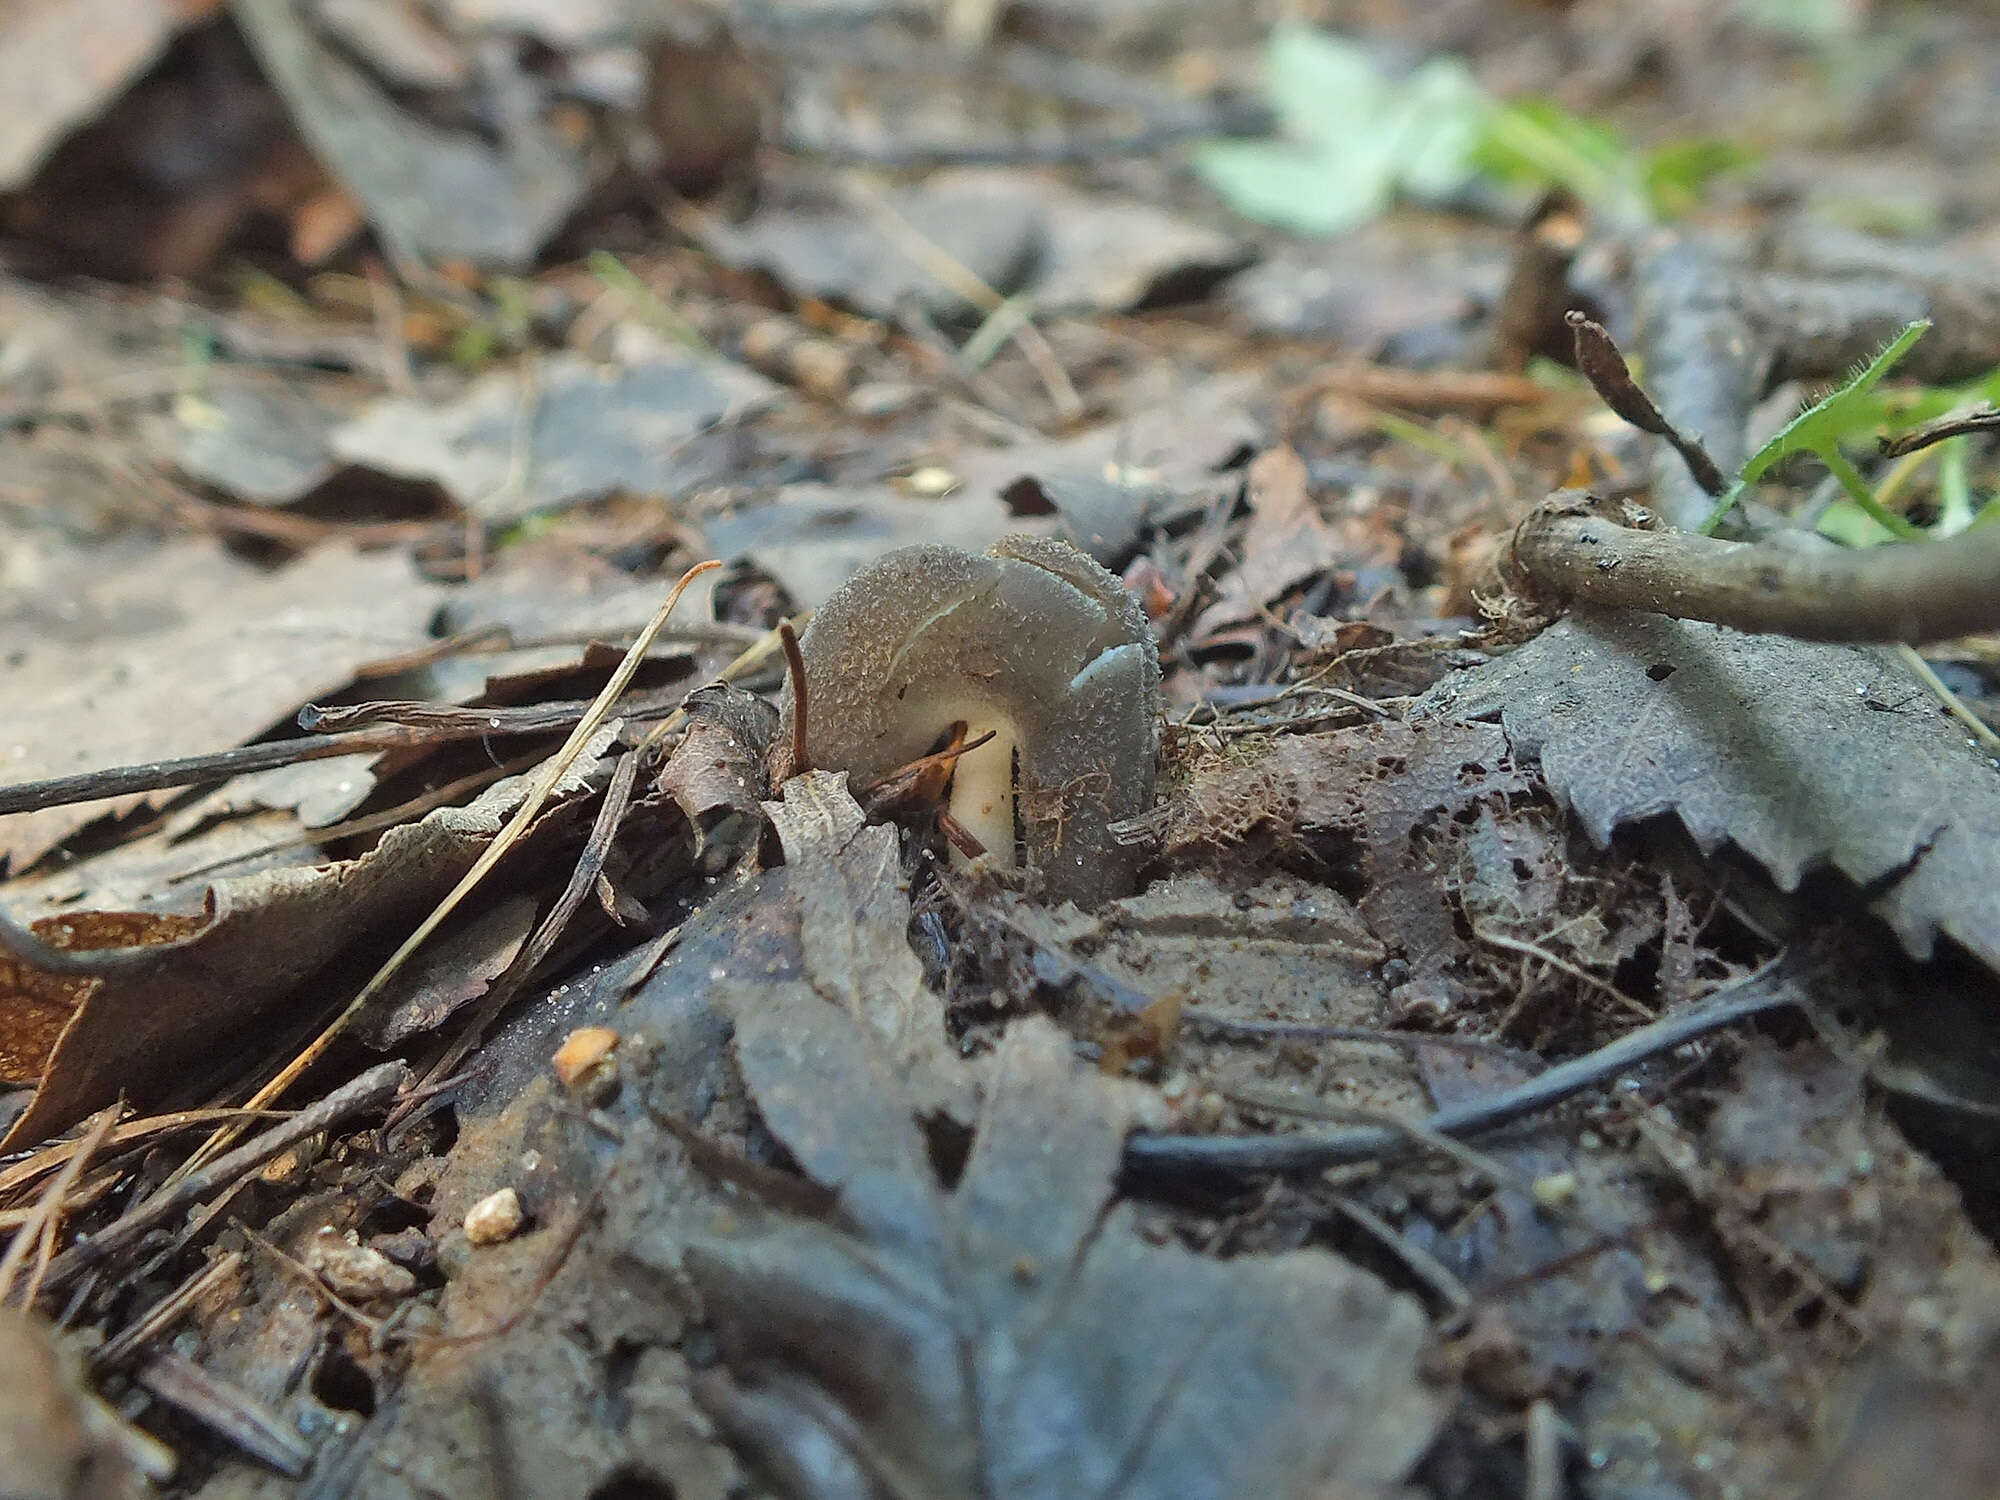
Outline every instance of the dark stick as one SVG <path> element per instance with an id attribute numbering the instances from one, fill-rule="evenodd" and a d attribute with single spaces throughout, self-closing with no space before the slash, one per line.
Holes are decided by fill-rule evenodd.
<path id="1" fill-rule="evenodd" d="M 449 736 L 436 732 L 421 732 L 405 727 L 387 727 L 367 734 L 321 735 L 244 746 L 224 751 L 95 771 L 0 788 L 0 814 L 35 811 L 62 805 L 137 793 L 223 781 L 239 774 L 340 755 L 404 748 Z"/>
<path id="2" fill-rule="evenodd" d="M 334 756 L 400 749 L 461 739 L 559 733 L 573 728 L 589 705 L 584 702 L 565 702 L 513 708 L 463 708 L 417 703 L 381 702 L 330 709 L 309 706 L 298 715 L 302 728 L 372 724 L 380 727 L 343 733 L 319 733 L 214 752 L 0 787 L 0 814 L 36 811 L 60 805 L 223 781 L 240 774 Z M 630 716 L 669 711 L 681 701 L 684 691 L 679 686 L 621 701 L 617 710 Z"/>
<path id="3" fill-rule="evenodd" d="M 1805 640 L 1922 644 L 2000 628 L 2000 527 L 1983 527 L 1943 541 L 1896 542 L 1857 551 L 1834 547 L 1805 551 L 1719 540 L 1686 532 L 1636 530 L 1590 513 L 1588 499 L 1556 497 L 1521 525 L 1514 539 L 1513 560 L 1531 586 L 1568 604 L 1638 609 L 1719 624 L 1748 632 L 1782 634 Z"/>
<path id="4" fill-rule="evenodd" d="M 1696 1003 L 1637 1030 L 1598 1050 L 1556 1065 L 1526 1082 L 1476 1101 L 1439 1111 L 1420 1123 L 1429 1131 L 1458 1138 L 1490 1130 L 1548 1107 L 1685 1044 L 1754 1015 L 1798 1002 L 1792 974 L 1777 973 L 1780 960 L 1775 958 Z M 1385 1126 L 1254 1136 L 1137 1134 L 1126 1143 L 1123 1162 L 1134 1171 L 1301 1172 L 1385 1156 L 1419 1144 L 1409 1133 Z"/>
<path id="5" fill-rule="evenodd" d="M 362 1113 L 386 1103 L 411 1080 L 407 1065 L 395 1059 L 368 1070 L 317 1102 L 170 1186 L 161 1189 L 98 1233 L 75 1244 L 52 1263 L 45 1285 L 54 1288 L 198 1200 L 255 1169 L 289 1147 L 356 1114 Z"/>
<path id="6" fill-rule="evenodd" d="M 1899 458 L 1956 436 L 1987 432 L 2000 431 L 2000 409 L 1989 406 L 1947 415 L 1900 434 L 1879 439 L 1879 451 L 1885 458 Z"/>
<path id="7" fill-rule="evenodd" d="M 808 694 L 806 675 L 801 651 L 796 633 L 789 621 L 781 621 L 777 627 L 788 665 L 793 706 L 791 775 L 805 775 L 811 768 L 807 750 Z"/>
<path id="8" fill-rule="evenodd" d="M 326 708 L 309 705 L 297 714 L 301 730 L 329 733 L 387 724 L 436 730 L 463 736 L 565 732 L 572 729 L 593 700 L 570 700 L 511 707 L 437 704 L 423 701 L 383 700 Z M 676 685 L 650 692 L 629 694 L 617 703 L 617 713 L 628 717 L 667 713 L 680 706 L 686 690 Z"/>

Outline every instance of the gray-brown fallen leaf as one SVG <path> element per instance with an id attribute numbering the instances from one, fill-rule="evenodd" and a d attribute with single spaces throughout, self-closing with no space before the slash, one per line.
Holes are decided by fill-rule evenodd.
<path id="1" fill-rule="evenodd" d="M 1763 864 L 1781 890 L 1794 890 L 1810 869 L 1829 864 L 1861 888 L 1913 957 L 1926 958 L 1942 932 L 1997 972 L 2000 961 L 2000 773 L 1898 662 L 1871 648 L 1796 641 L 1636 612 L 1571 614 L 1493 664 L 1447 678 L 1429 695 L 1428 712 L 1463 719 L 1498 717 L 1518 757 L 1538 758 L 1547 784 L 1600 846 L 1622 825 L 1672 813 L 1707 852 L 1729 841 Z"/>
<path id="2" fill-rule="evenodd" d="M 1115 1491 L 1133 1499 L 1390 1495 L 1429 1442 L 1443 1408 L 1416 1368 L 1426 1323 L 1417 1305 L 1339 1258 L 1317 1251 L 1218 1262 L 1141 1239 L 1130 1208 L 1111 1205 L 1112 1181 L 1139 1096 L 1077 1065 L 1067 1038 L 1039 1018 L 1015 1024 L 982 1069 L 984 1096 L 971 1155 L 953 1191 L 937 1183 L 912 1107 L 864 1026 L 809 998 L 739 1013 L 739 1047 L 764 1059 L 745 1074 L 767 1121 L 812 1177 L 838 1190 L 842 1222 L 752 1221 L 689 1247 L 685 1260 L 718 1331 L 731 1377 L 696 1389 L 719 1423 L 795 1495 L 847 1494 L 831 1480 L 840 1473 L 872 1474 L 891 1493 L 1015 1500 Z M 811 1048 L 785 1039 L 799 1025 L 812 1026 Z"/>
<path id="3" fill-rule="evenodd" d="M 24 1145 L 66 1127 L 121 1093 L 141 1102 L 196 1078 L 243 1067 L 260 1026 L 280 1020 L 286 999 L 363 935 L 419 918 L 471 866 L 524 794 L 526 777 L 498 783 L 466 808 L 447 807 L 386 833 L 373 850 L 352 861 L 314 868 L 284 869 L 214 882 L 197 913 L 80 913 L 42 919 L 35 931 L 96 972 L 55 973 L 0 946 L 0 1037 L 18 1040 L 20 1078 L 40 1078 L 41 1087 L 6 1139 Z M 537 828 L 552 833 L 571 816 L 559 808 Z"/>
<path id="4" fill-rule="evenodd" d="M 420 578 L 407 557 L 394 551 L 364 554 L 340 545 L 321 548 L 283 569 L 266 570 L 238 560 L 213 539 L 194 539 L 60 554 L 24 552 L 0 589 L 0 700 L 8 705 L 0 742 L 0 763 L 9 781 L 26 781 L 216 750 L 249 738 L 288 718 L 298 705 L 347 685 L 356 666 L 424 643 L 441 590 Z M 23 869 L 84 826 L 104 816 L 162 802 L 172 793 L 140 793 L 0 817 L 0 857 Z"/>

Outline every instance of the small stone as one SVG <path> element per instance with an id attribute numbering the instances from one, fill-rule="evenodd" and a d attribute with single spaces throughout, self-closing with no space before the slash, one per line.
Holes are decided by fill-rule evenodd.
<path id="1" fill-rule="evenodd" d="M 1538 1206 L 1547 1211 L 1557 1211 L 1569 1205 L 1577 1195 L 1580 1185 L 1576 1172 L 1560 1171 L 1543 1175 L 1535 1179 L 1531 1187 L 1532 1195 Z"/>
<path id="2" fill-rule="evenodd" d="M 518 1194 L 513 1187 L 497 1190 L 471 1207 L 465 1216 L 464 1227 L 467 1240 L 475 1246 L 495 1244 L 509 1239 L 519 1231 L 525 1218 Z"/>
<path id="3" fill-rule="evenodd" d="M 912 495 L 925 498 L 940 498 L 959 486 L 960 481 L 956 472 L 941 466 L 927 466 L 916 469 L 903 480 L 903 488 Z"/>
<path id="4" fill-rule="evenodd" d="M 379 1233 L 369 1238 L 368 1246 L 396 1263 L 414 1271 L 425 1269 L 435 1263 L 435 1249 L 428 1235 L 413 1225 L 398 1231 Z"/>

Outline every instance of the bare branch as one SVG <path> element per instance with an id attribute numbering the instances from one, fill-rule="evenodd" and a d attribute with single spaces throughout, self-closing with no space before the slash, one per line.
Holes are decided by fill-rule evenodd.
<path id="1" fill-rule="evenodd" d="M 1769 543 L 1749 544 L 1621 525 L 1602 514 L 1603 502 L 1578 491 L 1555 495 L 1524 522 L 1514 537 L 1513 562 L 1530 591 L 1568 604 L 1638 609 L 1741 629 L 1822 641 L 1927 643 L 2000 628 L 2000 527 L 1982 527 L 1944 541 L 1890 543 L 1867 549 L 1794 550 Z"/>

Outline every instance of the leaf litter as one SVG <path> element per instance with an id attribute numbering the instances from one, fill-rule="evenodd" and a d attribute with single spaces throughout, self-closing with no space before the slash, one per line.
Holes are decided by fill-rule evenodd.
<path id="1" fill-rule="evenodd" d="M 969 1156 L 949 1193 L 936 1181 L 918 1119 L 935 1107 L 931 1065 L 907 1060 L 943 1048 L 943 1007 L 925 991 L 904 934 L 908 908 L 893 895 L 894 837 L 866 838 L 857 808 L 816 772 L 804 801 L 822 827 L 851 830 L 807 845 L 792 810 L 787 869 L 800 893 L 801 945 L 814 990 L 764 991 L 736 1008 L 736 1051 L 764 1119 L 809 1175 L 835 1191 L 843 1227 L 790 1223 L 695 1242 L 687 1259 L 743 1388 L 709 1397 L 721 1421 L 797 1452 L 813 1440 L 779 1415 L 810 1423 L 817 1400 L 844 1412 L 854 1465 L 905 1492 L 1051 1496 L 1114 1483 L 1126 1493 L 1188 1495 L 1386 1493 L 1425 1446 L 1439 1405 L 1416 1368 L 1422 1322 L 1414 1305 L 1333 1256 L 1312 1252 L 1219 1264 L 1141 1239 L 1130 1207 L 1108 1207 L 1120 1146 L 1144 1095 L 1079 1070 L 1061 1033 L 1041 1021 L 1016 1025 L 975 1071 L 982 1093 Z M 893 955 L 887 973 L 869 968 L 867 994 L 853 992 L 857 946 Z M 836 909 L 810 893 L 828 886 L 869 901 Z M 804 1328 L 843 1330 L 838 1338 L 801 1340 Z"/>
<path id="2" fill-rule="evenodd" d="M 1154 121 L 1251 57 L 1197 25 L 1139 44 L 1101 7 L 1066 7 L 1060 24 L 1120 66 L 1039 52 L 1034 7 L 976 57 L 930 60 L 915 92 L 894 17 L 806 41 L 743 16 L 747 49 L 689 48 L 688 88 L 662 86 L 672 45 L 613 35 L 581 8 L 441 6 L 399 33 L 363 25 L 370 8 L 249 6 L 283 104 L 238 47 L 227 97 L 296 121 L 345 189 L 294 140 L 295 180 L 217 196 L 194 184 L 122 240 L 67 212 L 65 233 L 135 246 L 120 275 L 248 254 L 237 294 L 120 303 L 110 339 L 66 296 L 22 340 L 1 329 L 8 506 L 51 528 L 217 528 L 247 569 L 338 539 L 407 550 L 450 613 L 410 630 L 398 694 L 517 706 L 593 693 L 613 658 L 551 637 L 631 637 L 654 578 L 715 549 L 747 563 L 641 685 L 646 709 L 360 1021 L 428 1074 L 392 1104 L 314 1117 L 374 1055 L 339 1045 L 299 1084 L 293 1123 L 191 1107 L 36 1146 L 122 1087 L 159 1109 L 247 1098 L 493 836 L 458 806 L 515 765 L 501 739 L 235 780 L 214 796 L 142 792 L 160 819 L 70 828 L 5 898 L 69 902 L 42 937 L 80 960 L 8 970 L 24 1082 L 69 1026 L 0 1180 L 0 1233 L 71 1220 L 40 1307 L 113 1337 L 90 1376 L 192 1458 L 182 1492 L 237 1493 L 257 1462 L 361 1494 L 677 1494 L 1056 1491 L 1103 1473 L 1127 1492 L 1344 1493 L 1850 1493 L 1845 1399 L 1864 1380 L 1893 1392 L 1896 1431 L 1949 1430 L 1993 1339 L 1992 1195 L 1971 1117 L 1992 1107 L 1982 766 L 1898 677 L 1764 643 L 1580 653 L 1574 620 L 1487 666 L 1458 631 L 1498 586 L 1481 568 L 1531 497 L 1588 472 L 1613 488 L 1645 463 L 1644 445 L 1480 362 L 1530 259 L 1483 184 L 1322 252 L 1230 222 L 1152 156 L 1077 162 L 1072 107 Z M 767 785 L 773 624 L 893 545 L 1023 525 L 1065 531 L 1125 577 L 1157 628 L 1173 711 L 1159 808 L 1122 830 L 1155 861 L 1148 889 L 1087 915 L 948 868 L 929 800 L 857 808 L 830 776 Z M 982 188 L 1022 209 L 988 247 L 958 241 L 949 174 L 921 170 L 835 201 L 836 277 L 756 279 L 704 252 L 810 202 L 817 140 L 907 151 L 897 112 L 979 146 L 993 76 L 1061 84 L 1003 111 L 1016 133 Z M 1661 302 L 1657 263 L 1595 221 L 1547 299 L 1674 328 L 1721 403 L 1660 402 L 1736 455 L 1757 378 L 1880 323 L 1885 297 L 1833 331 Z M 1739 20 L 1696 19 L 1702 49 L 1643 15 L 1562 37 L 1594 61 L 1580 76 L 1502 46 L 1527 87 L 1617 98 L 1650 69 L 1724 110 L 1692 56 L 1756 79 L 1774 57 Z M 764 113 L 708 157 L 721 197 L 688 208 L 707 143 L 677 131 L 628 155 L 618 99 L 724 117 L 749 89 Z M 213 134 L 114 108 L 80 145 L 157 160 L 232 160 Z M 271 871 L 163 900 L 155 880 L 253 849 L 266 821 L 304 840 Z M 316 434 L 362 395 L 401 425 L 330 481 Z M 1800 749 L 1801 779 L 1699 748 L 1710 713 L 1785 719 L 1743 755 Z M 295 446 L 260 446 L 252 362 L 303 394 Z M 217 452 L 144 446 L 150 420 L 203 414 L 246 409 Z M 530 283 L 481 277 L 435 253 L 525 264 L 597 173 L 590 203 Z M 1749 985 L 1757 1001 L 1666 1054 L 1616 1051 Z M 1461 1142 L 1432 1127 L 1554 1079 L 1585 1081 Z M 218 37 L 201 23 L 132 100 L 171 99 Z M 68 159 L 0 215 L 30 239 L 76 176 Z M 1980 298 L 1931 292 L 1939 339 L 1980 350 Z M 221 1125 L 285 1145 L 197 1167 L 185 1138 Z M 1344 340 L 1244 339 L 1243 309 L 1296 332 L 1318 299 Z M 191 741 L 204 753 L 263 732 L 335 681 Z M 505 628 L 544 642 L 500 662 L 431 633 Z M 893 226 L 882 205 L 989 272 L 976 289 Z M 1381 84 L 1439 41 L 1356 39 Z M 1183 308 L 1245 255 L 1261 255 L 1257 293 Z M 328 817 L 334 777 L 360 784 L 359 820 L 305 837 L 295 817 Z M 506 1239 L 471 1232 L 476 1208 L 506 1192 L 526 1215 Z M 1757 287 L 1794 309 L 1848 306 L 1759 268 Z M 1866 750 L 1843 769 L 1801 743 L 1823 721 Z M 1439 189 L 1369 162 L 1360 201 Z M 1452 37 L 1488 80 L 1497 40 L 1479 17 Z M 1908 954 L 1848 915 L 1858 892 L 1896 925 Z M 1948 664 L 1968 695 L 1991 675 L 1975 642 Z M 1981 221 L 1977 191 L 1939 180 L 1953 223 Z M 741 367 L 775 386 L 715 408 Z M 1653 706 L 1712 677 L 1698 713 Z M 846 37 L 878 71 L 852 88 Z"/>

